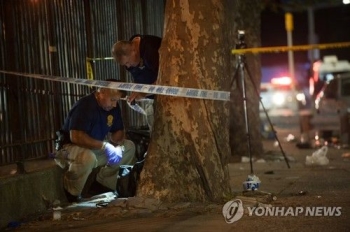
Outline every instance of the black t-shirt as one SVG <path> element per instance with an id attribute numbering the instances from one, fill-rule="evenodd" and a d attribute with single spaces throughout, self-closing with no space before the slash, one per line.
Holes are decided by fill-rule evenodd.
<path id="1" fill-rule="evenodd" d="M 161 38 L 156 36 L 150 35 L 138 35 L 138 34 L 131 37 L 130 40 L 131 41 L 136 37 L 140 37 L 140 56 L 141 60 L 140 64 L 136 67 L 132 67 L 126 68 L 131 74 L 135 83 L 146 84 L 153 84 L 157 80 L 159 65 L 159 53 L 158 51 L 160 47 L 161 43 Z"/>

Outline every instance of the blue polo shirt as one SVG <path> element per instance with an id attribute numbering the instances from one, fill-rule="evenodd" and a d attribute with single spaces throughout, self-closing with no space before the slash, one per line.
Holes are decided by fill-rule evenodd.
<path id="1" fill-rule="evenodd" d="M 121 115 L 121 111 L 119 105 L 111 110 L 110 111 L 106 111 L 99 106 L 97 101 L 93 93 L 92 93 L 78 100 L 73 106 L 64 122 L 63 130 L 68 136 L 70 130 L 78 130 L 83 131 L 93 138 L 101 141 L 105 139 L 106 135 L 110 132 L 112 133 L 124 129 L 124 127 Z"/>

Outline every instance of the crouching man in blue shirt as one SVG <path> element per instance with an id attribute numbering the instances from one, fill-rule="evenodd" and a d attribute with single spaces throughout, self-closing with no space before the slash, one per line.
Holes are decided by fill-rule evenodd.
<path id="1" fill-rule="evenodd" d="M 126 95 L 125 91 L 115 89 L 99 88 L 96 91 L 82 98 L 75 103 L 64 122 L 63 133 L 69 139 L 69 143 L 65 144 L 59 153 L 62 154 L 54 159 L 61 168 L 68 168 L 65 173 L 63 182 L 65 191 L 68 201 L 72 202 L 76 202 L 80 201 L 82 192 L 88 178 L 93 169 L 97 167 L 101 167 L 96 177 L 96 181 L 101 185 L 111 190 L 116 190 L 117 178 L 120 165 L 132 165 L 136 162 L 135 155 L 135 144 L 131 141 L 125 139 L 124 127 L 121 115 L 121 110 L 118 104 L 118 100 Z"/>

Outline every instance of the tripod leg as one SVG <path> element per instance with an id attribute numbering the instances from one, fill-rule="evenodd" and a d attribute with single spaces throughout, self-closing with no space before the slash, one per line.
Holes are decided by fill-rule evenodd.
<path id="1" fill-rule="evenodd" d="M 237 79 L 238 69 L 239 71 L 239 65 L 236 65 L 235 71 L 232 79 L 230 85 L 231 89 L 232 89 L 234 81 Z"/>
<path id="2" fill-rule="evenodd" d="M 245 119 L 245 127 L 246 131 L 247 141 L 249 156 L 250 166 L 251 174 L 254 174 L 252 162 L 251 141 L 250 135 L 249 120 L 247 110 L 247 99 L 246 95 L 245 78 L 245 73 L 243 57 L 239 57 L 239 68 L 240 72 L 242 89 L 244 113 Z"/>
<path id="3" fill-rule="evenodd" d="M 247 66 L 246 68 L 247 72 L 250 79 L 257 95 L 259 97 L 259 101 L 262 107 L 265 114 L 267 120 L 273 132 L 274 137 L 275 139 L 278 143 L 280 149 L 288 168 L 290 168 L 289 162 L 282 147 L 276 132 L 268 114 L 267 111 L 264 106 L 262 100 L 260 96 L 260 94 L 253 80 L 249 70 Z"/>

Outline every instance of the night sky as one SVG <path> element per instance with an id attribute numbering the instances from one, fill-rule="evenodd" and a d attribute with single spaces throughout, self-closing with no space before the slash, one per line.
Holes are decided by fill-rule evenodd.
<path id="1" fill-rule="evenodd" d="M 318 43 L 350 42 L 350 4 L 337 7 L 318 9 L 314 11 L 315 19 L 315 32 L 318 37 Z M 261 25 L 262 46 L 287 46 L 287 32 L 285 31 L 284 12 L 275 12 L 270 10 L 266 10 L 262 12 Z M 303 45 L 308 44 L 308 30 L 307 11 L 302 12 L 293 12 L 294 25 L 293 36 L 293 45 Z M 282 62 L 288 62 L 288 57 L 287 53 L 267 54 L 262 55 L 262 65 L 273 65 Z M 336 54 L 339 59 L 346 59 L 350 61 L 350 47 L 347 48 L 320 50 L 322 56 L 332 54 Z M 294 59 L 296 63 L 308 62 L 308 57 L 307 52 L 299 51 L 294 53 Z"/>
<path id="2" fill-rule="evenodd" d="M 314 12 L 315 28 L 315 32 L 318 37 L 318 43 L 327 43 L 350 42 L 350 4 L 336 7 L 317 9 Z M 262 47 L 279 46 L 287 46 L 287 33 L 285 29 L 285 12 L 283 11 L 278 12 L 267 9 L 262 12 L 261 23 L 261 37 Z M 265 53 L 261 55 L 263 81 L 267 81 L 273 76 L 288 74 L 288 52 L 283 53 Z M 307 11 L 301 12 L 293 12 L 294 31 L 292 32 L 293 36 L 293 45 L 304 45 L 308 44 L 308 20 Z M 296 78 L 305 80 L 309 68 L 308 55 L 307 51 L 296 51 L 292 54 L 294 55 Z M 340 61 L 342 59 L 350 60 L 350 47 L 343 48 L 320 50 L 320 55 L 321 59 L 325 55 L 336 55 Z"/>

